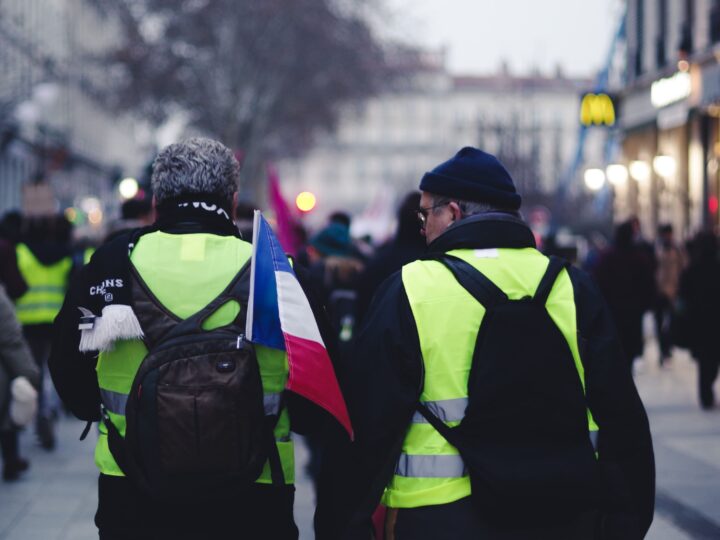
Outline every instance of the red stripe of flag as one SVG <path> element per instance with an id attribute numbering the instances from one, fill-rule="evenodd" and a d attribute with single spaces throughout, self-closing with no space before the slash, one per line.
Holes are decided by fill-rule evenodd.
<path id="1" fill-rule="evenodd" d="M 325 348 L 320 343 L 284 333 L 285 340 L 288 357 L 295 361 L 289 361 L 289 374 L 287 389 L 296 393 L 316 403 L 326 409 L 343 425 L 352 439 L 354 435 L 346 405 L 339 387 L 330 358 Z"/>

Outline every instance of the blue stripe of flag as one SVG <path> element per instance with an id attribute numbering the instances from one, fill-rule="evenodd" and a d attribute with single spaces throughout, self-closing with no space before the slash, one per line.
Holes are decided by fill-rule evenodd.
<path id="1" fill-rule="evenodd" d="M 292 272 L 281 246 L 264 217 L 260 216 L 256 250 L 253 316 L 253 342 L 261 344 L 276 349 L 285 350 L 285 342 L 281 327 L 278 307 L 277 286 L 275 275 L 275 270 Z"/>

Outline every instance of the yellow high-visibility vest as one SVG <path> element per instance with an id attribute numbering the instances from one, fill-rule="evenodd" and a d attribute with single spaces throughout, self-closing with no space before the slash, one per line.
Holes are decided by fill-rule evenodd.
<path id="1" fill-rule="evenodd" d="M 206 234 L 169 234 L 162 232 L 154 232 L 141 237 L 131 254 L 131 261 L 155 296 L 165 308 L 180 318 L 186 318 L 200 310 L 221 293 L 251 256 L 251 245 L 235 237 Z M 102 402 L 110 420 L 124 438 L 126 430 L 125 407 L 137 370 L 148 352 L 142 340 L 126 340 L 117 342 L 111 351 L 101 351 L 96 367 Z M 260 369 L 266 413 L 280 408 L 280 396 L 285 387 L 289 371 L 286 352 L 254 345 Z M 289 412 L 284 408 L 275 427 L 274 434 L 280 457 L 286 483 L 294 484 L 294 446 L 291 438 Z M 108 449 L 107 428 L 101 423 L 99 436 L 95 452 L 95 461 L 101 473 L 113 476 L 125 476 Z M 239 306 L 234 302 L 228 302 L 222 306 L 205 321 L 204 328 L 213 329 L 230 323 L 238 316 Z M 266 463 L 257 483 L 272 484 L 269 463 Z"/>
<path id="2" fill-rule="evenodd" d="M 462 420 L 468 400 L 468 382 L 478 330 L 486 309 L 461 285 L 444 265 L 438 261 L 422 260 L 407 264 L 402 270 L 402 279 L 417 328 L 424 365 L 424 385 L 420 400 L 449 426 L 455 426 Z M 451 503 L 471 495 L 470 479 L 458 450 L 427 422 L 420 413 L 416 411 L 404 440 L 401 454 L 393 476 L 383 495 L 383 504 L 396 508 L 410 508 Z M 518 249 L 497 249 L 494 256 L 468 249 L 455 250 L 448 253 L 464 260 L 480 271 L 496 285 L 512 300 L 533 296 L 548 265 L 549 259 L 533 248 Z M 584 389 L 584 371 L 579 352 L 573 287 L 567 272 L 563 271 L 557 279 L 546 304 L 549 313 L 569 345 L 579 377 Z M 598 428 L 588 410 L 588 436 L 594 440 L 597 436 Z"/>
<path id="3" fill-rule="evenodd" d="M 68 256 L 50 265 L 43 265 L 25 244 L 18 244 L 16 248 L 18 268 L 28 286 L 27 292 L 15 301 L 18 320 L 24 325 L 51 324 L 60 310 L 66 293 L 70 272 L 72 268 L 72 259 Z"/>

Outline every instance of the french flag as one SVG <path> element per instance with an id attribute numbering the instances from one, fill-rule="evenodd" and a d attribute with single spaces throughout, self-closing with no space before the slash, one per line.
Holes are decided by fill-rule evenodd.
<path id="1" fill-rule="evenodd" d="M 251 268 L 251 280 L 246 327 L 246 335 L 249 341 L 288 352 L 289 375 L 286 388 L 308 399 L 322 407 L 334 416 L 353 438 L 353 432 L 347 409 L 330 359 L 322 339 L 309 303 L 288 261 L 279 241 L 260 211 L 256 210 L 254 214 Z"/>

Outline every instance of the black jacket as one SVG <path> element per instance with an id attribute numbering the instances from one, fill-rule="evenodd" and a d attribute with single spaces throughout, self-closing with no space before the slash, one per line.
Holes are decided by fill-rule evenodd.
<path id="1" fill-rule="evenodd" d="M 377 292 L 354 345 L 354 356 L 340 374 L 356 435 L 354 445 L 338 438 L 333 448 L 325 453 L 326 461 L 320 480 L 316 518 L 316 530 L 318 539 L 352 538 L 367 538 L 369 519 L 393 473 L 406 431 L 423 388 L 423 366 L 417 330 L 399 271 L 386 280 Z M 651 523 L 654 506 L 654 461 L 648 420 L 630 374 L 625 364 L 616 333 L 604 302 L 588 276 L 577 268 L 570 268 L 570 276 L 574 289 L 583 362 L 585 371 L 588 404 L 601 431 L 599 446 L 600 463 L 603 479 L 603 524 L 606 538 L 642 538 Z M 532 233 L 521 220 L 505 214 L 490 214 L 466 219 L 451 227 L 428 247 L 429 252 L 444 252 L 460 248 L 523 248 L 535 246 Z"/>

